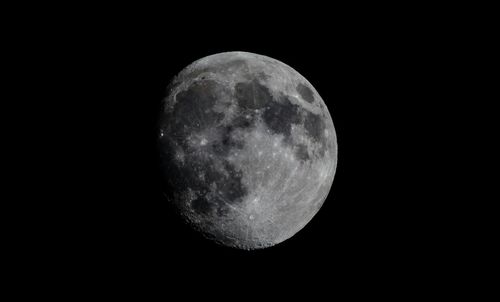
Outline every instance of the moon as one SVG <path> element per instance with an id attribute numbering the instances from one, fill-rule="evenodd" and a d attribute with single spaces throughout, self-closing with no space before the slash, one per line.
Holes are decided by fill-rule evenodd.
<path id="1" fill-rule="evenodd" d="M 246 52 L 224 52 L 205 57 L 194 62 L 181 71 L 170 83 L 167 96 L 162 103 L 159 121 L 158 143 L 165 195 L 185 221 L 206 237 L 222 245 L 249 250 L 271 247 L 290 238 L 304 227 L 320 209 L 331 189 L 337 164 L 337 141 L 333 121 L 325 103 L 313 86 L 301 75 L 291 67 L 270 57 Z"/>

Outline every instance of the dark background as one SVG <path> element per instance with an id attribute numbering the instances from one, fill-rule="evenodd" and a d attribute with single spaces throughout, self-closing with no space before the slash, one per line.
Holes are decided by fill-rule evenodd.
<path id="1" fill-rule="evenodd" d="M 7 288 L 16 294 L 90 296 L 134 295 L 145 301 L 151 293 L 175 301 L 174 292 L 180 292 L 183 299 L 199 295 L 204 299 L 269 299 L 289 297 L 300 299 L 299 293 L 306 293 L 307 300 L 317 300 L 314 294 L 323 292 L 328 297 L 391 296 L 435 296 L 436 289 L 443 296 L 471 291 L 475 297 L 494 280 L 479 269 L 494 270 L 486 254 L 493 251 L 496 218 L 488 206 L 496 201 L 485 188 L 496 180 L 492 161 L 486 156 L 497 134 L 489 134 L 498 119 L 488 105 L 495 103 L 488 88 L 495 87 L 495 40 L 496 16 L 487 16 L 492 9 L 464 4 L 337 3 L 260 1 L 223 3 L 183 1 L 163 1 L 154 6 L 135 3 L 103 4 L 18 3 L 4 5 L 2 37 L 4 89 L 13 94 L 2 98 L 4 173 L 2 208 L 4 264 Z M 267 249 L 248 252 L 218 246 L 202 238 L 182 223 L 162 195 L 156 140 L 159 107 L 171 79 L 188 64 L 210 54 L 235 50 L 252 52 L 272 57 L 293 67 L 313 84 L 327 105 L 333 119 L 338 139 L 338 165 L 332 189 L 321 210 L 304 229 L 283 243 Z M 481 284 L 481 291 L 471 286 L 471 280 Z"/>
<path id="2" fill-rule="evenodd" d="M 60 23 L 55 24 L 57 46 L 51 54 L 62 62 L 60 87 L 64 88 L 64 102 L 58 105 L 57 113 L 61 119 L 52 126 L 65 136 L 64 142 L 56 157 L 67 165 L 59 175 L 62 179 L 56 184 L 63 201 L 53 208 L 53 215 L 57 217 L 55 241 L 62 247 L 53 252 L 56 259 L 64 259 L 68 272 L 82 270 L 104 280 L 126 279 L 141 280 L 152 285 L 171 279 L 188 284 L 208 283 L 225 284 L 254 282 L 260 286 L 275 287 L 285 282 L 287 287 L 326 275 L 327 284 L 333 280 L 349 283 L 362 279 L 393 283 L 402 282 L 400 276 L 414 276 L 432 269 L 435 276 L 447 268 L 448 254 L 441 247 L 449 240 L 448 226 L 442 225 L 444 193 L 436 193 L 435 188 L 442 186 L 441 167 L 428 163 L 445 156 L 435 147 L 442 141 L 445 130 L 435 127 L 442 119 L 444 73 L 449 71 L 450 48 L 444 47 L 451 36 L 446 26 L 429 26 L 429 22 L 411 14 L 373 14 L 369 9 L 345 11 L 332 9 L 303 10 L 299 7 L 293 12 L 242 9 L 230 14 L 207 14 L 200 8 L 186 16 L 186 10 L 164 10 L 157 16 L 111 10 L 98 16 L 81 17 L 75 26 L 62 29 Z M 310 81 L 325 101 L 334 122 L 338 141 L 338 166 L 331 191 L 321 210 L 305 228 L 285 242 L 264 250 L 244 251 L 219 246 L 204 239 L 184 225 L 163 197 L 156 144 L 156 129 L 159 107 L 171 79 L 186 66 L 199 58 L 224 51 L 246 51 L 269 56 L 290 65 Z"/>

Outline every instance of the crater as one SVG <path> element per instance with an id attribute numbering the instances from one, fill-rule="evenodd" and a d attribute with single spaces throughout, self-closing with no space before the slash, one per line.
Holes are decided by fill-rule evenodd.
<path id="1" fill-rule="evenodd" d="M 297 92 L 300 94 L 303 99 L 309 103 L 313 103 L 314 101 L 314 96 L 313 92 L 310 88 L 305 85 L 301 83 L 299 83 L 296 88 Z"/>

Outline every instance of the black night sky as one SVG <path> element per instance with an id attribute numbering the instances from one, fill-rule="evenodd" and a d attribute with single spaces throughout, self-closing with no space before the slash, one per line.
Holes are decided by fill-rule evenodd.
<path id="1" fill-rule="evenodd" d="M 442 239 L 430 228 L 436 215 L 435 196 L 422 189 L 435 186 L 436 172 L 428 168 L 429 148 L 438 140 L 422 131 L 436 118 L 431 112 L 438 96 L 432 92 L 441 71 L 429 72 L 430 62 L 446 55 L 437 48 L 441 40 L 440 35 L 426 35 L 427 30 L 405 21 L 405 17 L 379 18 L 367 12 L 363 14 L 328 11 L 316 19 L 306 10 L 307 20 L 292 16 L 273 19 L 269 13 L 251 17 L 247 15 L 207 16 L 201 12 L 184 19 L 171 11 L 160 17 L 125 15 L 111 19 L 105 14 L 98 25 L 82 25 L 68 31 L 68 40 L 62 51 L 70 69 L 80 74 L 70 80 L 78 90 L 72 92 L 82 99 L 72 115 L 65 113 L 73 139 L 67 146 L 68 150 L 79 150 L 78 177 L 66 179 L 67 204 L 64 219 L 76 225 L 63 236 L 71 239 L 65 257 L 106 275 L 141 276 L 154 283 L 173 276 L 180 282 L 195 282 L 194 278 L 236 283 L 244 274 L 269 285 L 275 279 L 296 275 L 298 279 L 324 274 L 336 279 L 351 280 L 361 276 L 375 279 L 386 273 L 396 276 L 425 266 L 435 255 L 432 247 Z M 188 64 L 205 56 L 226 51 L 243 51 L 266 55 L 288 64 L 308 79 L 320 94 L 328 107 L 336 129 L 338 142 L 338 166 L 331 191 L 321 210 L 306 227 L 290 239 L 271 248 L 248 252 L 219 246 L 203 238 L 182 223 L 162 195 L 156 140 L 156 130 L 159 107 L 171 79 Z"/>
<path id="2" fill-rule="evenodd" d="M 418 103 L 416 87 L 407 76 L 406 68 L 415 68 L 418 63 L 405 52 L 405 42 L 394 44 L 394 38 L 359 32 L 354 37 L 352 29 L 347 34 L 340 30 L 309 36 L 310 43 L 258 33 L 238 39 L 221 35 L 211 37 L 200 28 L 187 42 L 175 38 L 137 35 L 129 41 L 121 41 L 125 50 L 109 53 L 113 82 L 116 88 L 102 106 L 113 116 L 105 130 L 107 135 L 99 134 L 103 144 L 110 147 L 103 150 L 113 175 L 105 186 L 112 186 L 112 196 L 105 197 L 105 211 L 109 218 L 109 237 L 103 237 L 103 241 L 118 240 L 117 244 L 146 257 L 145 261 L 158 261 L 164 265 L 185 261 L 190 263 L 205 262 L 229 263 L 241 261 L 247 263 L 301 261 L 307 260 L 307 266 L 322 266 L 326 263 L 344 266 L 365 264 L 378 265 L 374 258 L 402 257 L 404 250 L 411 248 L 410 238 L 415 230 L 407 222 L 413 218 L 411 205 L 418 194 L 410 177 L 404 176 L 419 163 L 414 150 L 408 155 L 407 150 L 422 148 L 415 140 L 415 126 L 407 127 L 414 118 L 413 107 Z M 292 238 L 277 246 L 265 250 L 250 252 L 239 251 L 217 246 L 193 233 L 178 221 L 162 196 L 155 154 L 155 127 L 159 103 L 166 94 L 166 86 L 174 75 L 194 60 L 214 53 L 233 50 L 239 50 L 263 54 L 280 60 L 295 68 L 311 82 L 322 96 L 330 110 L 338 136 L 339 159 L 335 180 L 329 196 L 317 216 L 300 232 Z M 121 81 L 115 82 L 117 72 Z"/>

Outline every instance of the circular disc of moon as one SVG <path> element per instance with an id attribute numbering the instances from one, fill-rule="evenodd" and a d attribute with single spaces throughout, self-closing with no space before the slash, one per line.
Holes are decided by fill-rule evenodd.
<path id="1" fill-rule="evenodd" d="M 180 72 L 169 85 L 168 95 L 163 102 L 160 115 L 158 140 L 166 195 L 185 220 L 204 235 L 222 245 L 243 249 L 258 249 L 272 246 L 290 238 L 305 226 L 320 209 L 331 188 L 337 164 L 337 148 L 336 135 L 332 119 L 324 102 L 312 85 L 296 71 L 287 65 L 270 57 L 244 52 L 227 52 L 209 56 L 196 61 Z"/>

